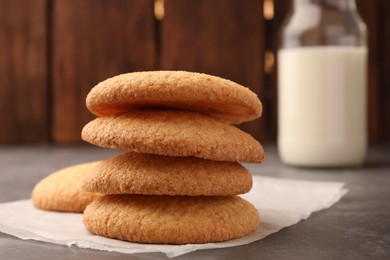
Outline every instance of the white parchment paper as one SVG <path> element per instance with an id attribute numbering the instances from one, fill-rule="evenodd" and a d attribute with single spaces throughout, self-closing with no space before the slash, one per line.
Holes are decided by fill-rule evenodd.
<path id="1" fill-rule="evenodd" d="M 254 183 L 251 192 L 241 196 L 248 200 L 258 209 L 261 220 L 261 227 L 248 235 L 241 238 L 225 242 L 202 244 L 172 245 L 154 245 L 133 243 L 97 236 L 90 233 L 84 228 L 82 221 L 82 214 L 50 212 L 36 209 L 32 204 L 31 200 L 24 200 L 0 204 L 0 231 L 17 237 L 21 239 L 30 239 L 69 246 L 75 245 L 81 248 L 89 248 L 130 254 L 134 253 L 159 252 L 165 253 L 168 257 L 175 257 L 195 250 L 239 246 L 259 240 L 269 235 L 309 217 L 313 212 L 328 208 L 338 201 L 347 191 L 342 183 L 338 183 L 289 180 L 257 176 L 253 176 Z"/>

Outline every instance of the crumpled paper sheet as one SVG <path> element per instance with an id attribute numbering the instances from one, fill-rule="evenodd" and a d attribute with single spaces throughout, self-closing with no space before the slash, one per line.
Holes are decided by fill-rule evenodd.
<path id="1" fill-rule="evenodd" d="M 343 183 L 289 180 L 257 176 L 253 176 L 253 189 L 242 197 L 248 200 L 258 209 L 261 220 L 261 226 L 250 234 L 241 238 L 224 242 L 203 244 L 171 245 L 156 245 L 132 243 L 93 235 L 86 230 L 82 222 L 82 214 L 49 212 L 36 209 L 32 204 L 31 200 L 24 200 L 0 204 L 0 231 L 24 239 L 29 239 L 70 246 L 75 245 L 81 248 L 88 248 L 125 253 L 135 253 L 158 252 L 164 253 L 169 257 L 175 257 L 195 250 L 238 246 L 250 243 L 263 238 L 284 228 L 295 224 L 301 220 L 306 219 L 314 212 L 330 207 L 347 193 Z"/>

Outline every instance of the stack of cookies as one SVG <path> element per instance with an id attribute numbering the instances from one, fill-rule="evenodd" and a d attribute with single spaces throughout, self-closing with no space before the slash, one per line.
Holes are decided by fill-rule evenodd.
<path id="1" fill-rule="evenodd" d="M 83 128 L 82 139 L 95 145 L 128 152 L 101 162 L 82 177 L 81 186 L 84 191 L 106 194 L 92 203 L 84 210 L 84 223 L 88 230 L 99 235 L 135 242 L 173 244 L 200 243 L 223 241 L 244 236 L 259 227 L 259 218 L 257 210 L 248 202 L 237 196 L 249 191 L 252 186 L 252 175 L 238 162 L 262 162 L 264 155 L 262 147 L 254 138 L 232 125 L 259 117 L 262 110 L 261 104 L 256 95 L 247 88 L 225 79 L 204 74 L 179 71 L 158 71 L 154 72 L 139 72 L 120 75 L 103 81 L 93 88 L 87 98 L 87 108 L 98 117 Z"/>

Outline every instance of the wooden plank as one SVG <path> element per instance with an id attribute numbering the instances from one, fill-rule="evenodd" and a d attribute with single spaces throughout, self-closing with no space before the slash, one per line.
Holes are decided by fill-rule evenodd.
<path id="1" fill-rule="evenodd" d="M 269 114 L 267 123 L 269 124 L 268 134 L 272 140 L 276 141 L 277 135 L 277 94 L 278 96 L 277 88 L 277 72 L 278 74 L 277 67 L 278 68 L 277 64 L 278 50 L 280 46 L 280 33 L 282 29 L 283 24 L 286 22 L 287 16 L 291 14 L 292 10 L 292 0 L 274 0 L 274 4 L 275 14 L 273 19 L 266 22 L 265 30 L 268 37 L 265 38 L 267 51 L 271 51 L 274 55 L 274 60 L 275 64 L 273 70 L 265 75 L 265 91 L 269 101 Z"/>
<path id="2" fill-rule="evenodd" d="M 380 124 L 382 131 L 382 141 L 390 141 L 390 1 L 380 1 L 379 5 L 380 15 L 379 30 L 381 30 L 379 42 L 381 43 L 380 50 L 381 57 L 380 62 L 380 85 L 379 83 L 380 90 L 379 90 L 381 97 L 381 104 L 380 110 L 382 113 Z"/>
<path id="3" fill-rule="evenodd" d="M 46 78 L 47 74 L 46 35 L 46 0 L 0 0 L 0 96 L 0 142 L 42 142 L 47 140 L 48 127 L 47 122 L 48 116 L 46 112 L 47 108 L 47 98 L 46 94 L 47 86 Z"/>
<path id="4" fill-rule="evenodd" d="M 379 60 L 380 54 L 379 44 L 381 40 L 381 35 L 378 30 L 379 14 L 380 7 L 379 4 L 380 0 L 364 1 L 366 0 L 357 0 L 357 4 L 358 10 L 367 26 L 368 32 L 368 46 L 369 50 L 368 61 L 368 93 L 367 91 L 368 99 L 368 126 L 369 138 L 371 142 L 379 141 L 382 135 L 381 114 L 380 102 L 381 96 L 380 91 L 381 85 L 379 81 L 380 69 L 381 65 Z"/>
<path id="5" fill-rule="evenodd" d="M 186 70 L 206 73 L 227 78 L 250 88 L 262 98 L 263 64 L 263 53 L 264 49 L 263 34 L 262 1 L 248 0 L 244 3 L 239 0 L 165 0 L 165 15 L 162 21 L 161 30 L 161 68 L 172 70 Z M 242 124 L 241 128 L 259 139 L 265 139 L 266 119 L 262 119 Z"/>
<path id="6" fill-rule="evenodd" d="M 53 7 L 52 63 L 53 101 L 53 139 L 58 142 L 70 142 L 80 140 L 80 133 L 83 126 L 93 117 L 87 110 L 85 106 L 85 98 L 90 89 L 99 82 L 114 75 L 127 72 L 154 69 L 156 60 L 155 43 L 155 22 L 153 14 L 153 0 L 130 0 L 126 1 L 118 0 L 54 0 Z"/>

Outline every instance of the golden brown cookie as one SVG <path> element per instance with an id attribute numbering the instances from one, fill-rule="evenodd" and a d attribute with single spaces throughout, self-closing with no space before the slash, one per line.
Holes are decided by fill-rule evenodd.
<path id="1" fill-rule="evenodd" d="M 161 195 L 177 195 L 198 196 L 203 195 L 207 196 L 236 195 L 248 192 L 252 186 L 252 176 L 243 166 L 236 162 L 220 162 L 190 157 L 173 157 L 149 154 L 131 153 L 126 153 L 100 163 L 90 171 L 84 175 L 81 181 L 81 186 L 85 191 L 102 193 L 107 194 L 138 194 Z"/>
<path id="2" fill-rule="evenodd" d="M 252 204 L 237 196 L 212 197 L 200 196 L 195 197 L 179 196 L 125 195 L 107 195 L 89 204 L 84 213 L 84 224 L 89 231 L 96 234 L 117 239 L 143 243 L 176 244 L 203 243 L 223 241 L 241 237 L 258 228 L 260 222 L 258 213 Z"/>
<path id="3" fill-rule="evenodd" d="M 135 152 L 184 157 L 189 156 L 212 160 L 223 161 L 262 162 L 264 155 L 262 147 L 253 137 L 234 126 L 222 123 L 212 118 L 196 113 L 178 111 L 160 110 L 145 110 L 132 113 L 98 118 L 88 123 L 82 130 L 82 139 L 98 146 L 115 149 Z"/>
<path id="4" fill-rule="evenodd" d="M 87 97 L 86 103 L 89 110 L 94 114 L 98 116 L 104 116 L 126 112 L 133 109 L 156 107 L 171 108 L 199 112 L 211 116 L 228 123 L 238 123 L 255 119 L 261 115 L 262 110 L 262 106 L 259 100 L 255 94 L 247 88 L 229 80 L 218 77 L 205 74 L 181 71 L 150 71 L 146 72 L 137 72 L 119 75 L 108 79 L 100 83 L 91 90 Z"/>
<path id="5" fill-rule="evenodd" d="M 101 194 L 86 192 L 81 189 L 80 184 L 80 180 L 83 175 L 92 168 L 97 165 L 98 162 L 92 162 L 77 165 L 65 168 L 53 173 L 45 178 L 35 185 L 31 195 L 33 204 L 38 208 L 46 210 L 69 212 L 83 212 L 86 206 L 92 201 L 102 196 Z"/>

